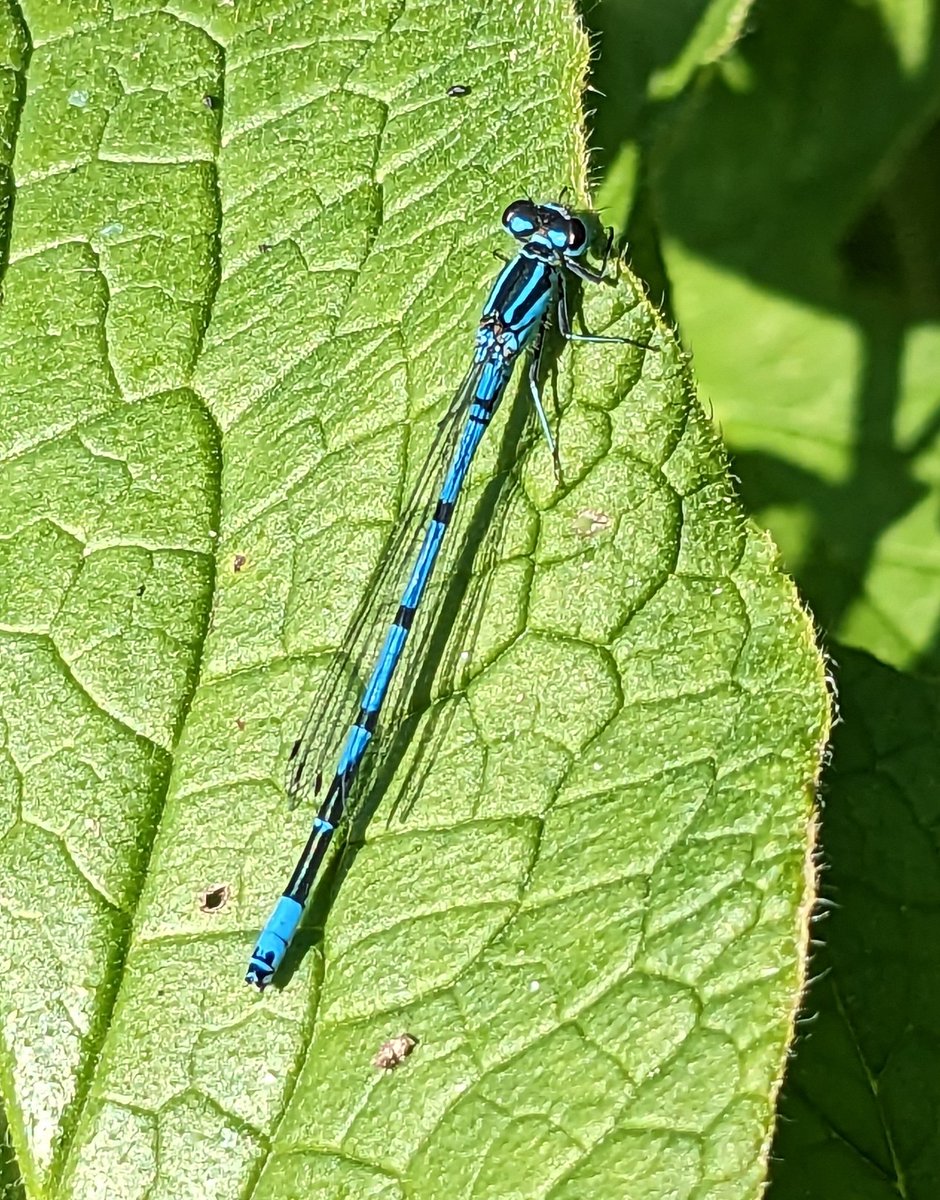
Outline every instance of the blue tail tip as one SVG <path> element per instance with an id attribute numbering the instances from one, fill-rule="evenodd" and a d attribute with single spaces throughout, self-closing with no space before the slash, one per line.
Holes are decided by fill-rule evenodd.
<path id="1" fill-rule="evenodd" d="M 253 950 L 245 978 L 246 982 L 261 991 L 269 984 L 284 958 L 303 912 L 303 905 L 292 897 L 283 895 L 279 899 Z"/>
<path id="2" fill-rule="evenodd" d="M 277 965 L 274 952 L 270 950 L 266 953 L 260 952 L 260 948 L 256 948 L 251 957 L 245 977 L 245 982 L 250 985 L 255 986 L 259 991 L 263 991 L 271 981 Z"/>

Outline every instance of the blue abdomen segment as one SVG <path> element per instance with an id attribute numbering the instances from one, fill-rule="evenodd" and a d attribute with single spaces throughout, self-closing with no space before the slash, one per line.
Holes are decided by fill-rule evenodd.
<path id="1" fill-rule="evenodd" d="M 281 963 L 295 933 L 304 908 L 298 901 L 282 894 L 259 937 L 251 957 L 246 975 L 246 982 L 262 990 L 269 982 Z"/>
<path id="2" fill-rule="evenodd" d="M 351 771 L 355 771 L 363 756 L 371 738 L 371 732 L 361 722 L 357 722 L 350 731 L 347 737 L 337 769 L 337 776 L 345 776 Z M 363 709 L 367 714 L 372 711 L 364 702 Z"/>

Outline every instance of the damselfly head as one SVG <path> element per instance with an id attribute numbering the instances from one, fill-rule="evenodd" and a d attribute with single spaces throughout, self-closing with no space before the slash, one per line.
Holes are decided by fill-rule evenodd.
<path id="1" fill-rule="evenodd" d="M 504 212 L 502 222 L 507 231 L 518 240 L 525 241 L 538 237 L 545 240 L 554 252 L 567 256 L 578 256 L 586 250 L 589 238 L 586 227 L 583 221 L 560 203 L 537 204 L 529 199 L 521 199 L 514 202 Z"/>

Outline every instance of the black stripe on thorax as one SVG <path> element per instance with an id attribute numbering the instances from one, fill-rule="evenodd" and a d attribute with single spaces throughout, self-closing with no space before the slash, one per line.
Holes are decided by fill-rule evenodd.
<path id="1" fill-rule="evenodd" d="M 492 296 L 488 311 L 500 321 L 513 327 L 526 324 L 526 315 L 546 297 L 552 288 L 553 269 L 551 265 L 520 254 L 511 266 L 515 269 L 508 270 L 497 292 Z M 524 307 L 517 312 L 513 312 L 514 307 L 521 299 Z"/>

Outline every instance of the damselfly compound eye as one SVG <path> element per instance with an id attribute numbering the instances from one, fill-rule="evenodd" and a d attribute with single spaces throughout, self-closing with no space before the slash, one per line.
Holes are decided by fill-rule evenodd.
<path id="1" fill-rule="evenodd" d="M 523 240 L 534 233 L 539 224 L 539 208 L 530 200 L 523 199 L 516 201 L 505 210 L 501 222 L 508 232 L 518 239 Z"/>

